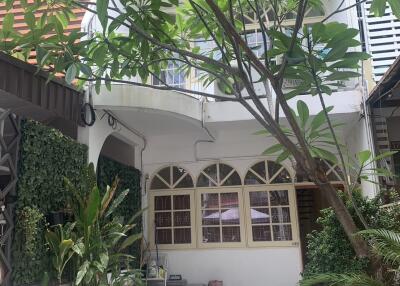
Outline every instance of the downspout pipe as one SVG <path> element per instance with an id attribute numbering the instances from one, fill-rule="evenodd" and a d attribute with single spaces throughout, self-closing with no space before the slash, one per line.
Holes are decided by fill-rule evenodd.
<path id="1" fill-rule="evenodd" d="M 203 143 L 215 143 L 216 141 L 216 139 L 212 134 L 205 124 L 205 100 L 203 97 L 201 100 L 201 127 L 205 132 L 209 138 L 210 139 L 200 139 L 194 142 L 194 155 L 195 161 L 202 161 L 217 160 L 216 158 L 212 159 L 212 158 L 203 159 L 198 156 L 198 144 Z"/>

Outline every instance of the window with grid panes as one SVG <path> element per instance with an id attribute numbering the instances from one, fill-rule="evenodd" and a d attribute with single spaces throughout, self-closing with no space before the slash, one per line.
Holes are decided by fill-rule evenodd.
<path id="1" fill-rule="evenodd" d="M 151 188 L 149 196 L 150 220 L 152 227 L 150 230 L 151 244 L 153 247 L 157 245 L 161 248 L 170 248 L 189 247 L 193 246 L 195 241 L 194 232 L 194 225 L 195 221 L 194 216 L 194 187 L 192 178 L 188 172 L 182 168 L 175 166 L 169 166 L 162 169 L 154 175 L 151 181 Z"/>
<path id="2" fill-rule="evenodd" d="M 288 171 L 281 165 L 271 161 L 266 160 L 257 163 L 250 168 L 245 177 L 245 206 L 247 214 L 247 230 L 250 246 L 265 245 L 289 245 L 297 242 L 297 223 L 295 201 L 295 192 L 291 177 Z"/>
<path id="3" fill-rule="evenodd" d="M 200 247 L 214 247 L 237 246 L 241 246 L 245 243 L 244 231 L 244 227 L 241 180 L 239 175 L 235 169 L 228 165 L 220 163 L 216 163 L 207 167 L 201 172 L 197 182 L 198 203 L 198 224 L 197 229 Z"/>

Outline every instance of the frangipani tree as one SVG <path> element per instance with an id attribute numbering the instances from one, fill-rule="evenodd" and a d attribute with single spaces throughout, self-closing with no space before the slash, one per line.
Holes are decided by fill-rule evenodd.
<path id="1" fill-rule="evenodd" d="M 74 0 L 35 0 L 33 4 L 25 0 L 20 2 L 25 12 L 25 21 L 30 28 L 30 33 L 20 35 L 13 27 L 14 17 L 11 12 L 6 14 L 0 34 L 0 49 L 21 58 L 27 58 L 34 49 L 37 63 L 54 74 L 64 73 L 67 81 L 94 82 L 97 92 L 103 82 L 109 90 L 113 81 L 157 89 L 165 89 L 194 94 L 214 99 L 239 102 L 250 112 L 268 134 L 277 140 L 277 145 L 265 151 L 270 154 L 277 154 L 280 160 L 292 158 L 300 170 L 320 188 L 335 211 L 357 255 L 368 256 L 368 246 L 362 238 L 356 235 L 358 228 L 338 195 L 335 187 L 331 185 L 318 158 L 338 162 L 342 169 L 347 191 L 351 194 L 348 169 L 338 140 L 328 114 L 332 107 L 325 106 L 324 98 L 348 80 L 359 76 L 360 62 L 370 56 L 359 50 L 358 30 L 341 23 L 327 21 L 335 15 L 362 4 L 366 0 L 360 0 L 351 6 L 345 6 L 345 1 L 338 1 L 337 8 L 329 15 L 312 25 L 304 24 L 305 15 L 312 9 L 317 12 L 323 5 L 321 0 L 179 0 L 103 0 L 94 2 Z M 171 63 L 179 67 L 180 71 L 189 74 L 195 70 L 204 86 L 215 83 L 226 93 L 217 95 L 170 85 L 162 77 L 162 69 Z M 73 16 L 72 7 L 79 7 L 97 15 L 103 31 L 89 35 L 77 31 L 66 36 L 63 31 Z M 288 102 L 301 94 L 319 97 L 322 112 L 313 121 L 309 120 L 309 113 L 306 103 L 298 101 L 296 113 L 289 106 Z M 383 15 L 388 3 L 396 16 L 400 17 L 400 2 L 396 0 L 372 0 L 371 11 L 377 16 Z M 251 44 L 246 34 L 248 26 L 246 19 L 250 14 L 262 36 L 258 47 Z M 288 92 L 283 87 L 284 78 L 299 80 L 300 84 Z M 287 121 L 286 127 L 282 127 L 280 121 L 280 110 Z M 10 10 L 16 0 L 2 0 Z M 149 76 L 158 80 L 159 86 L 149 84 Z M 365 153 L 360 153 L 360 162 L 365 161 Z M 200 43 L 208 43 L 208 49 L 202 49 Z M 267 97 L 268 105 L 261 100 L 262 95 Z M 316 138 L 324 144 L 314 145 Z M 289 19 L 293 22 L 289 27 L 285 25 Z M 260 95 L 257 85 L 261 85 L 263 89 Z M 319 132 L 323 125 L 326 132 Z M 35 17 L 36 12 L 41 13 L 39 18 Z"/>

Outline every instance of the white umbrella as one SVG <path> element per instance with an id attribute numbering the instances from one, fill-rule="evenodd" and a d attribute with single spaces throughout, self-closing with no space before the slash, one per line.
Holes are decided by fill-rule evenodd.
<path id="1" fill-rule="evenodd" d="M 232 220 L 239 219 L 240 217 L 238 208 L 232 208 L 226 211 L 224 211 L 221 215 L 221 219 L 224 221 L 227 220 Z M 254 219 L 263 219 L 271 217 L 268 214 L 258 211 L 254 209 L 251 209 L 251 218 Z M 220 216 L 219 212 L 215 212 L 203 218 L 206 219 L 219 219 L 220 217 Z"/>

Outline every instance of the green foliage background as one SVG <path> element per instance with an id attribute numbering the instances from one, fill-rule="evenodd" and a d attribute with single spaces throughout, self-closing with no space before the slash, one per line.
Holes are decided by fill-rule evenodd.
<path id="1" fill-rule="evenodd" d="M 87 163 L 87 147 L 65 136 L 58 131 L 33 121 L 23 121 L 21 129 L 22 135 L 19 165 L 16 214 L 20 214 L 24 211 L 29 210 L 33 220 L 41 214 L 46 215 L 50 212 L 62 210 L 67 207 L 67 191 L 64 186 L 63 180 L 64 176 L 70 178 L 73 183 L 79 186 L 81 182 L 80 178 Z M 36 220 L 35 226 L 31 225 L 29 221 L 23 219 L 19 220 L 17 215 L 12 254 L 13 258 L 13 280 L 16 285 L 28 284 L 40 281 L 44 272 L 47 268 L 48 264 L 44 240 L 44 234 L 45 226 L 44 219 Z M 34 233 L 36 237 L 30 241 L 31 245 L 28 250 L 25 244 L 25 235 L 27 227 L 36 228 Z M 26 214 L 22 217 L 29 218 Z"/>
<path id="2" fill-rule="evenodd" d="M 357 258 L 346 235 L 335 214 L 332 208 L 328 208 L 321 210 L 321 215 L 317 220 L 321 227 L 321 230 L 312 232 L 307 238 L 307 262 L 304 269 L 303 277 L 307 278 L 314 274 L 329 273 L 364 273 L 368 266 L 368 260 Z M 355 192 L 354 196 L 357 206 L 367 221 L 371 228 L 383 228 L 396 231 L 400 231 L 400 207 L 396 206 L 389 208 L 380 208 L 381 204 L 378 197 L 372 200 L 364 197 L 359 192 Z M 362 228 L 361 222 L 359 222 L 354 209 L 350 201 L 343 195 L 346 205 L 361 230 Z"/>
<path id="3" fill-rule="evenodd" d="M 107 186 L 111 186 L 111 184 L 117 175 L 120 180 L 119 185 L 115 197 L 117 197 L 123 190 L 129 189 L 129 192 L 122 203 L 118 207 L 115 211 L 114 215 L 124 217 L 126 221 L 128 219 L 141 210 L 141 196 L 140 175 L 140 171 L 133 167 L 124 165 L 116 161 L 104 156 L 100 156 L 99 158 L 97 170 L 97 177 L 98 185 L 103 195 Z M 127 249 L 129 253 L 137 258 L 135 267 L 139 267 L 140 249 L 140 242 L 137 242 Z M 130 234 L 142 232 L 142 221 L 139 217 L 136 222 L 136 227 L 131 230 Z"/>

